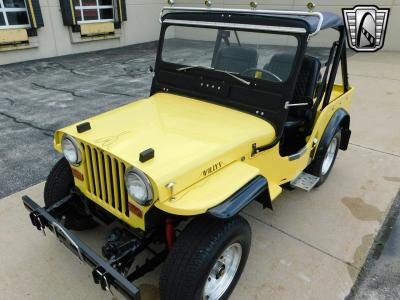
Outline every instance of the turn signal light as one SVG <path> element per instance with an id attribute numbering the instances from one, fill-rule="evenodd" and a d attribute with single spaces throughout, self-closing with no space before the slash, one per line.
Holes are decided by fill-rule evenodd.
<path id="1" fill-rule="evenodd" d="M 77 170 L 73 168 L 70 169 L 72 169 L 72 173 L 74 177 L 81 181 L 85 180 L 84 179 L 84 175 L 80 172 Z"/>
<path id="2" fill-rule="evenodd" d="M 129 208 L 129 211 L 133 213 L 135 215 L 140 218 L 144 217 L 143 216 L 142 210 L 133 204 L 129 202 L 128 204 Z"/>

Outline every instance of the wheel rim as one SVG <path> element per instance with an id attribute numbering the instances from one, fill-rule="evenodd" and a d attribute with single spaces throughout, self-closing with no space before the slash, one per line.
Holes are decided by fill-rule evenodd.
<path id="1" fill-rule="evenodd" d="M 321 174 L 324 175 L 329 171 L 333 163 L 335 156 L 337 145 L 337 139 L 338 138 L 334 137 L 331 142 L 325 155 L 324 160 L 322 166 Z"/>
<path id="2" fill-rule="evenodd" d="M 239 267 L 242 255 L 242 247 L 240 243 L 235 243 L 230 245 L 223 251 L 214 264 L 208 276 L 205 284 L 204 291 L 203 299 L 211 300 L 218 299 L 224 294 L 231 284 L 236 274 Z"/>

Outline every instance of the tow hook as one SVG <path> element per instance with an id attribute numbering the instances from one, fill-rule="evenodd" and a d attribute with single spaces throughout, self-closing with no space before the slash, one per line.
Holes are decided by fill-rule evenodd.
<path id="1" fill-rule="evenodd" d="M 109 275 L 102 267 L 98 267 L 94 269 L 92 273 L 95 284 L 100 284 L 101 288 L 105 291 L 107 291 L 111 293 L 112 296 L 113 294 L 113 293 L 110 288 Z"/>

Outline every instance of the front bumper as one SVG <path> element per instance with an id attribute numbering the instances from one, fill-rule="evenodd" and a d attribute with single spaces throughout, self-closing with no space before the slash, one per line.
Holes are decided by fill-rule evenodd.
<path id="1" fill-rule="evenodd" d="M 61 223 L 51 216 L 48 210 L 53 208 L 46 209 L 41 207 L 30 198 L 27 196 L 23 196 L 22 199 L 25 207 L 30 213 L 30 218 L 33 225 L 34 226 L 45 234 L 46 227 L 69 249 L 82 261 L 94 268 L 92 273 L 95 284 L 100 284 L 102 289 L 111 292 L 111 286 L 117 290 L 128 299 L 140 300 L 140 290 L 135 286 L 121 274 L 112 267 L 109 263 L 83 242 L 73 233 L 64 227 Z"/>

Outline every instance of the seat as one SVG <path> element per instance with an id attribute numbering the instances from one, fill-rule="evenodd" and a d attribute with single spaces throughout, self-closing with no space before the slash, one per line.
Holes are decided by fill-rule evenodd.
<path id="1" fill-rule="evenodd" d="M 289 76 L 292 69 L 294 57 L 294 54 L 284 53 L 278 53 L 280 54 L 275 54 L 271 59 L 269 63 L 268 63 L 264 66 L 264 70 L 270 71 L 271 72 L 284 80 L 286 80 Z M 263 79 L 271 81 L 276 81 L 276 78 L 266 73 L 263 74 Z"/>
<path id="2" fill-rule="evenodd" d="M 314 92 L 316 87 L 317 81 L 319 77 L 321 66 L 320 60 L 314 57 L 306 55 L 303 60 L 299 75 L 298 76 L 291 104 L 308 103 L 308 106 L 294 106 L 290 108 L 288 115 L 288 119 L 285 123 L 285 127 L 293 128 L 294 127 L 298 127 L 303 125 L 309 120 L 311 109 L 313 105 Z"/>
<path id="3" fill-rule="evenodd" d="M 247 48 L 235 46 L 231 46 L 229 47 L 223 48 L 218 51 L 217 56 L 215 62 L 214 68 L 221 70 L 224 70 L 236 73 L 243 73 L 245 70 L 257 67 L 258 59 L 258 54 L 256 50 L 252 48 Z"/>

